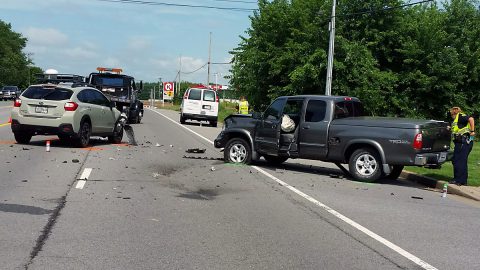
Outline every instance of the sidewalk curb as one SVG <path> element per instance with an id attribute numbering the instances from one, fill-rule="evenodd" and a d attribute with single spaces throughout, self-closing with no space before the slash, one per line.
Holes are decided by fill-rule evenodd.
<path id="1" fill-rule="evenodd" d="M 421 184 L 429 187 L 434 188 L 441 190 L 443 189 L 443 185 L 448 182 L 438 180 L 428 177 L 420 175 L 407 171 L 404 170 L 401 174 L 401 177 L 406 179 L 407 180 Z M 453 194 L 471 199 L 476 201 L 480 201 L 480 197 L 468 193 L 467 191 L 461 190 L 461 187 L 455 185 L 449 184 L 448 187 L 448 193 Z"/>

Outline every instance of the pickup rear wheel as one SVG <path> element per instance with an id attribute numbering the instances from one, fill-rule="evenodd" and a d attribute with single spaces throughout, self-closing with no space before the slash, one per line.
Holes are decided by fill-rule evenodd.
<path id="1" fill-rule="evenodd" d="M 373 182 L 377 180 L 382 176 L 381 161 L 377 151 L 371 148 L 360 148 L 353 152 L 349 160 L 349 170 L 354 179 L 364 182 Z"/>
<path id="2" fill-rule="evenodd" d="M 232 163 L 238 163 L 249 164 L 251 163 L 252 155 L 251 148 L 248 142 L 241 138 L 231 138 L 227 143 L 224 152 L 224 158 L 225 162 Z"/>

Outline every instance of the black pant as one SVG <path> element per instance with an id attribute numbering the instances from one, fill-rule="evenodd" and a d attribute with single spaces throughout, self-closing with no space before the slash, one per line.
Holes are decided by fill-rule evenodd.
<path id="1" fill-rule="evenodd" d="M 464 141 L 465 142 L 454 142 L 454 152 L 452 162 L 454 169 L 454 181 L 461 184 L 466 185 L 468 177 L 468 156 L 472 150 L 473 146 L 473 141 L 468 144 Z"/>

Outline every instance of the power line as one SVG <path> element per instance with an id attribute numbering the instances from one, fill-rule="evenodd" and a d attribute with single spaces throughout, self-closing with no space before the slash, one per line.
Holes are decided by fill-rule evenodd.
<path id="1" fill-rule="evenodd" d="M 193 71 L 189 72 L 181 72 L 182 74 L 186 75 L 194 73 L 200 70 L 205 67 L 208 63 L 205 63 L 204 65 Z"/>
<path id="2" fill-rule="evenodd" d="M 214 6 L 198 5 L 182 4 L 178 4 L 162 2 L 149 1 L 137 0 L 98 0 L 96 1 L 107 2 L 125 4 L 137 4 L 142 5 L 163 6 L 185 7 L 191 8 L 195 8 L 214 9 L 221 10 L 238 11 L 249 12 L 257 10 L 257 9 L 248 8 L 230 7 L 218 7 Z"/>
<path id="3" fill-rule="evenodd" d="M 209 1 L 224 2 L 239 3 L 257 4 L 259 2 L 254 1 L 250 1 L 234 0 L 211 0 Z"/>

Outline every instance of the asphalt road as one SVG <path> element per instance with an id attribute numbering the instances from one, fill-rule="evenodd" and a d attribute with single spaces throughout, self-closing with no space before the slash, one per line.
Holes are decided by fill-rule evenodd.
<path id="1" fill-rule="evenodd" d="M 223 155 L 210 144 L 220 130 L 191 123 L 182 127 L 163 116 L 178 120 L 178 112 L 160 111 L 163 115 L 147 110 L 142 124 L 133 126 L 140 146 L 110 145 L 98 138 L 89 149 L 72 148 L 53 139 L 50 153 L 45 151 L 45 140 L 55 137 L 35 136 L 30 145 L 16 145 L 9 125 L 0 125 L 0 264 L 2 269 L 430 269 L 480 269 L 478 254 L 480 210 L 479 205 L 453 197 L 441 198 L 440 193 L 403 181 L 382 181 L 377 184 L 364 184 L 341 178 L 339 170 L 325 163 L 294 160 L 278 167 L 270 167 L 262 162 L 255 167 L 230 165 L 218 160 Z M 0 124 L 7 123 L 10 103 L 0 102 Z M 186 154 L 187 148 L 206 148 L 206 154 Z M 189 159 L 183 155 L 205 157 L 209 159 Z M 86 182 L 76 180 L 88 175 Z"/>

